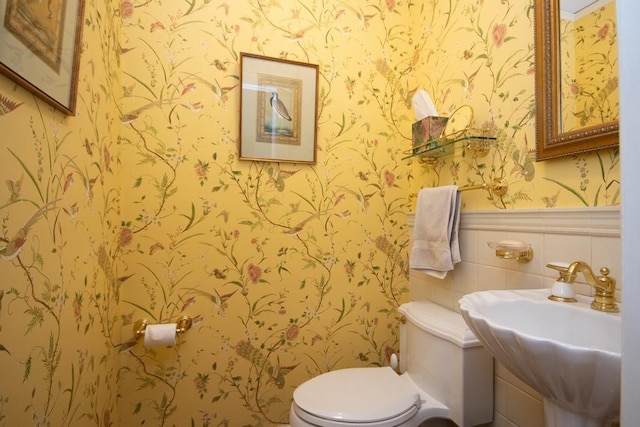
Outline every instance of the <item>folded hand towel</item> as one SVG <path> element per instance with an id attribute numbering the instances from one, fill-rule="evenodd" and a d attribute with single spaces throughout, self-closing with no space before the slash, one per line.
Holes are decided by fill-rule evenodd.
<path id="1" fill-rule="evenodd" d="M 418 193 L 413 238 L 413 244 L 410 259 L 410 267 L 421 270 L 437 278 L 443 279 L 449 271 L 453 270 L 454 264 L 460 262 L 460 256 L 458 239 L 460 200 L 456 185 L 438 187 L 424 188 Z"/>

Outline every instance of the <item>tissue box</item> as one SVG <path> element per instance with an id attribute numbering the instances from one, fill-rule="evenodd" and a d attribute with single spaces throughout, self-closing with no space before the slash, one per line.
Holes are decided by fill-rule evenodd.
<path id="1" fill-rule="evenodd" d="M 430 148 L 428 143 L 441 137 L 448 120 L 448 117 L 443 117 L 429 116 L 419 121 L 412 124 L 412 144 L 414 148 L 414 154 L 417 154 Z"/>

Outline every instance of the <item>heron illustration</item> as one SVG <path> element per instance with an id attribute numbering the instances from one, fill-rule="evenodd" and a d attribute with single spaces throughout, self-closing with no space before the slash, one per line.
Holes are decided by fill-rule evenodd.
<path id="1" fill-rule="evenodd" d="M 284 104 L 278 97 L 277 92 L 272 92 L 272 96 L 270 100 L 270 104 L 274 112 L 280 117 L 290 122 L 292 119 L 288 112 L 288 111 Z"/>

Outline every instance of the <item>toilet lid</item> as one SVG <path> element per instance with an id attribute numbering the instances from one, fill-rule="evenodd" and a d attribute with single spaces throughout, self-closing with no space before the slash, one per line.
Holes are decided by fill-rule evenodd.
<path id="1" fill-rule="evenodd" d="M 300 385 L 294 392 L 293 399 L 297 406 L 306 412 L 314 416 L 330 420 L 360 423 L 370 423 L 387 420 L 404 414 L 414 408 L 420 408 L 420 396 L 416 389 L 387 366 L 381 368 L 356 368 L 337 370 L 320 375 Z"/>

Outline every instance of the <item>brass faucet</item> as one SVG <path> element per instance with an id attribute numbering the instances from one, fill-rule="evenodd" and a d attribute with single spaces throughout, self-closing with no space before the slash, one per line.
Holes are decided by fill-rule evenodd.
<path id="1" fill-rule="evenodd" d="M 568 283 L 574 283 L 578 272 L 582 272 L 587 281 L 587 283 L 595 289 L 595 297 L 590 307 L 596 310 L 607 312 L 619 312 L 618 304 L 615 301 L 615 295 L 616 279 L 607 276 L 611 272 L 606 266 L 600 269 L 600 276 L 596 276 L 588 264 L 582 261 L 575 261 L 565 268 L 552 264 L 546 266 L 554 269 L 559 270 L 562 280 Z"/>

